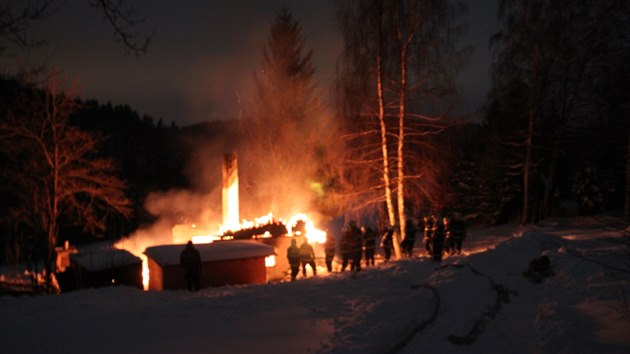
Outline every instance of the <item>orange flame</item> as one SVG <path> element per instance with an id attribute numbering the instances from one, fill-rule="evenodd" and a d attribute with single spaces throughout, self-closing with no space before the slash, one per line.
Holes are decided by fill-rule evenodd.
<path id="1" fill-rule="evenodd" d="M 208 228 L 195 224 L 178 224 L 171 228 L 171 244 L 183 244 L 190 240 L 195 244 L 208 243 L 223 239 L 222 236 L 228 231 L 234 232 L 239 230 L 261 226 L 274 222 L 273 214 L 271 212 L 263 216 L 256 218 L 252 221 L 244 220 L 233 229 L 224 225 L 220 226 L 216 233 L 212 233 Z M 141 238 L 141 242 L 131 239 L 124 239 L 115 244 L 114 247 L 126 250 L 138 257 L 142 259 L 142 280 L 144 291 L 148 290 L 150 276 L 147 256 L 143 253 L 147 247 L 155 246 L 164 243 L 157 240 L 153 240 L 146 238 Z M 325 231 L 318 229 L 308 215 L 303 213 L 298 213 L 289 219 L 289 222 L 284 224 L 287 226 L 288 236 L 301 236 L 294 228 L 298 221 L 304 221 L 305 236 L 310 243 L 325 243 L 327 235 Z M 265 258 L 265 265 L 268 267 L 274 267 L 277 261 L 273 255 Z M 264 234 L 258 237 L 271 237 L 268 231 Z M 279 221 L 285 223 L 280 217 Z"/>
<path id="2" fill-rule="evenodd" d="M 307 215 L 302 213 L 298 213 L 291 218 L 287 226 L 290 235 L 294 235 L 293 226 L 297 224 L 297 222 L 301 220 L 305 223 L 305 229 L 306 235 L 304 236 L 308 239 L 309 243 L 316 243 L 325 244 L 327 235 L 326 232 L 315 227 L 313 221 L 309 219 Z"/>
<path id="3" fill-rule="evenodd" d="M 135 246 L 135 247 L 131 245 L 125 244 L 125 239 L 123 239 L 113 245 L 115 248 L 124 250 L 128 251 L 138 257 L 142 260 L 142 278 L 143 290 L 147 291 L 149 287 L 149 282 L 150 274 L 148 264 L 148 260 L 147 256 L 143 253 L 145 248 L 151 246 Z"/>

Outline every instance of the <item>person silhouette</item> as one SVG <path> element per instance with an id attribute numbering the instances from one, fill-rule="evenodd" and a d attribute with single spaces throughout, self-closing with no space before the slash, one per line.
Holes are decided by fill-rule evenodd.
<path id="1" fill-rule="evenodd" d="M 200 290 L 200 279 L 202 268 L 201 257 L 199 252 L 193 245 L 192 241 L 188 241 L 186 245 L 184 250 L 180 253 L 180 265 L 184 268 L 185 278 L 186 285 L 188 290 L 192 292 Z"/>

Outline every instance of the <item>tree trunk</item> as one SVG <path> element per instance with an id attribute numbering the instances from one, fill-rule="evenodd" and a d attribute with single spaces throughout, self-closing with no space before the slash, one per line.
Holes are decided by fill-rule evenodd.
<path id="1" fill-rule="evenodd" d="M 49 208 L 47 238 L 48 240 L 45 260 L 46 282 L 46 291 L 51 293 L 53 288 L 52 283 L 52 274 L 55 260 L 55 249 L 58 233 L 58 229 L 57 218 L 59 217 L 60 189 L 60 168 L 61 164 L 59 136 L 58 135 L 57 126 L 54 121 L 58 114 L 57 110 L 57 106 L 53 104 L 53 111 L 50 117 L 51 132 L 53 144 L 50 164 L 51 172 L 51 191 L 49 201 Z M 54 96 L 50 97 L 54 100 Z"/>
<path id="2" fill-rule="evenodd" d="M 404 130 L 405 126 L 404 121 L 405 118 L 407 81 L 407 48 L 409 43 L 409 39 L 401 48 L 401 70 L 399 101 L 398 124 L 397 164 L 397 198 L 398 214 L 400 229 L 400 239 L 398 243 L 406 237 L 406 222 L 405 197 L 405 192 L 404 188 L 405 184 L 404 173 L 404 142 L 405 134 Z M 400 258 L 401 254 L 400 249 L 399 245 L 396 256 Z"/>
<path id="3" fill-rule="evenodd" d="M 545 187 L 544 196 L 541 214 L 541 218 L 545 218 L 551 215 L 552 205 L 551 207 L 552 202 L 554 186 L 554 181 L 557 168 L 558 161 L 560 153 L 560 144 L 562 133 L 561 131 L 556 138 L 554 144 L 548 171 L 547 177 L 545 181 Z"/>
<path id="4" fill-rule="evenodd" d="M 49 218 L 47 228 L 48 226 L 47 235 L 47 241 L 44 259 L 44 265 L 46 285 L 46 291 L 50 293 L 53 289 L 52 279 L 53 265 L 56 260 L 55 257 L 55 248 L 57 240 L 57 215 L 56 217 L 58 207 L 57 204 L 57 198 L 58 197 L 54 196 L 51 208 L 52 208 Z"/>
<path id="5" fill-rule="evenodd" d="M 541 55 L 540 43 L 536 41 L 533 49 L 531 62 L 532 72 L 532 82 L 534 83 L 533 94 L 530 98 L 528 117 L 528 128 L 526 140 L 526 148 L 525 159 L 523 167 L 523 207 L 521 219 L 521 224 L 528 224 L 531 220 L 532 212 L 530 203 L 531 187 L 531 176 L 533 161 L 533 152 L 534 122 L 539 110 L 534 107 L 538 107 L 541 98 L 539 78 L 539 66 Z"/>
<path id="6" fill-rule="evenodd" d="M 533 139 L 534 117 L 534 112 L 531 108 L 529 112 L 529 117 L 528 130 L 526 142 L 526 152 L 525 159 L 523 167 L 523 207 L 521 219 L 521 224 L 526 224 L 529 222 L 530 210 L 529 195 L 530 197 L 530 187 L 532 160 L 533 147 L 532 145 Z"/>
<path id="7" fill-rule="evenodd" d="M 630 128 L 628 128 L 629 133 L 627 140 L 627 150 L 626 155 L 627 153 L 626 166 L 626 177 L 625 200 L 625 216 L 627 221 L 630 221 Z"/>
<path id="8" fill-rule="evenodd" d="M 383 35 L 381 26 L 379 26 L 379 41 L 377 55 L 377 78 L 377 91 L 379 111 L 378 117 L 379 121 L 381 140 L 381 145 L 383 169 L 382 173 L 384 186 L 389 226 L 394 226 L 396 223 L 391 187 L 390 173 L 389 158 L 389 154 L 387 140 L 387 128 L 385 120 L 385 108 L 383 82 L 384 70 L 382 62 L 382 40 Z"/>

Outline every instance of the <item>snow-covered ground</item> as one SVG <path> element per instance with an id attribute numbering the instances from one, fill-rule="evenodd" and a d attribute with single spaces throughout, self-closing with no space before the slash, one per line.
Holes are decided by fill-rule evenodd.
<path id="1" fill-rule="evenodd" d="M 354 275 L 348 272 L 328 274 L 320 268 L 317 276 L 296 281 L 255 286 L 240 286 L 205 289 L 197 293 L 182 291 L 146 292 L 126 287 L 84 290 L 59 295 L 0 298 L 0 353 L 442 353 L 630 353 L 630 314 L 627 307 L 630 296 L 630 233 L 611 218 L 551 219 L 540 225 L 525 227 L 507 226 L 469 231 L 466 255 L 449 257 L 439 264 L 420 257 L 380 264 Z M 530 260 L 542 254 L 549 256 L 555 274 L 536 285 L 521 276 Z"/>

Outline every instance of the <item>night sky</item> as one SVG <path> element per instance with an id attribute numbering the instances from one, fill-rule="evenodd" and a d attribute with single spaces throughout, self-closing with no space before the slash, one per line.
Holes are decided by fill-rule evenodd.
<path id="1" fill-rule="evenodd" d="M 50 18 L 33 26 L 30 33 L 31 37 L 47 39 L 48 44 L 35 50 L 25 51 L 12 48 L 10 56 L 0 59 L 0 70 L 11 71 L 24 64 L 43 64 L 56 69 L 75 86 L 82 97 L 96 99 L 103 103 L 110 101 L 114 104 L 127 104 L 140 113 L 180 125 L 216 119 L 229 119 L 239 116 L 239 97 L 245 108 L 250 96 L 254 72 L 259 64 L 270 26 L 283 6 L 287 6 L 302 27 L 308 48 L 312 49 L 319 88 L 324 96 L 329 93 L 337 60 L 341 51 L 341 38 L 335 18 L 335 3 L 330 0 L 308 0 L 293 1 L 257 0 L 169 1 L 135 0 L 130 2 L 147 20 L 141 29 L 154 34 L 147 54 L 136 56 L 126 54 L 121 44 L 113 41 L 113 31 L 100 11 L 89 7 L 89 1 L 60 1 L 60 7 Z M 461 19 L 467 27 L 457 47 L 474 46 L 474 54 L 458 78 L 463 99 L 462 112 L 475 112 L 483 102 L 489 85 L 490 52 L 487 38 L 497 30 L 496 0 L 468 0 L 470 12 Z"/>

